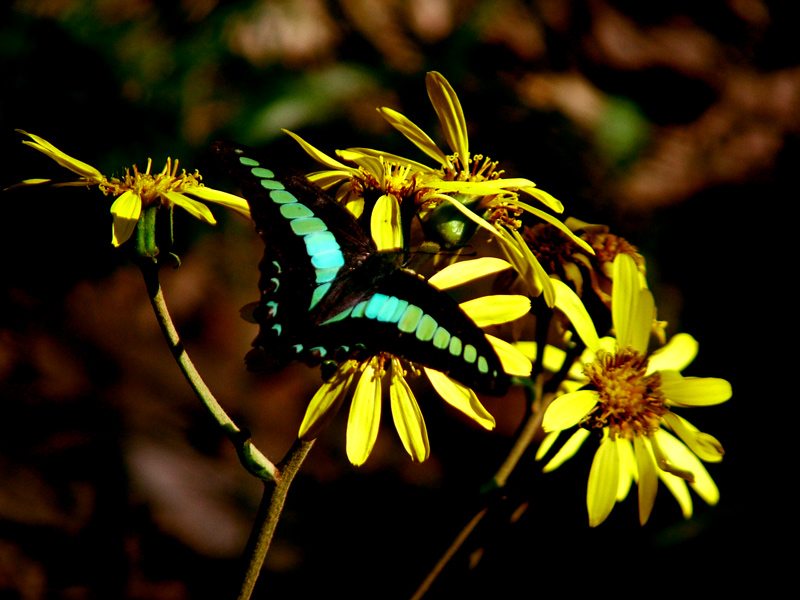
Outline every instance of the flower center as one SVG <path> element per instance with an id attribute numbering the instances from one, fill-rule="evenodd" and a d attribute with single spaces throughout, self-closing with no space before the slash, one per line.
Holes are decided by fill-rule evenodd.
<path id="1" fill-rule="evenodd" d="M 595 251 L 596 256 L 598 263 L 612 263 L 618 254 L 627 254 L 631 256 L 640 268 L 644 265 L 644 260 L 636 247 L 623 238 L 609 233 L 587 233 L 581 236 L 584 240 L 588 242 Z"/>
<path id="2" fill-rule="evenodd" d="M 575 262 L 574 256 L 578 250 L 578 246 L 554 226 L 542 222 L 531 227 L 524 227 L 522 231 L 523 236 L 531 250 L 548 273 L 556 273 L 559 266 Z"/>
<path id="3" fill-rule="evenodd" d="M 663 392 L 660 390 L 661 378 L 657 372 L 646 376 L 648 358 L 629 348 L 624 348 L 612 353 L 601 352 L 595 361 L 584 366 L 584 372 L 600 395 L 600 401 L 582 422 L 582 426 L 589 429 L 597 429 L 608 428 L 610 437 L 614 439 L 618 437 L 630 439 L 638 435 L 650 436 L 658 429 L 660 418 L 668 412 Z"/>
<path id="4" fill-rule="evenodd" d="M 415 176 L 408 177 L 411 173 L 410 167 L 400 165 L 385 161 L 381 157 L 381 165 L 383 169 L 381 180 L 374 174 L 361 167 L 361 177 L 354 178 L 352 183 L 356 188 L 359 195 L 363 196 L 365 190 L 370 189 L 376 190 L 382 194 L 392 194 L 400 200 L 411 196 L 416 192 L 417 182 Z"/>
<path id="5" fill-rule="evenodd" d="M 165 204 L 169 206 L 167 199 L 162 195 L 166 192 L 178 192 L 190 188 L 202 186 L 201 177 L 198 171 L 193 174 L 187 174 L 185 170 L 178 176 L 178 160 L 172 161 L 168 158 L 165 166 L 161 173 L 155 175 L 151 174 L 152 160 L 148 158 L 148 163 L 145 172 L 140 172 L 135 164 L 133 168 L 133 174 L 127 167 L 125 175 L 122 179 L 113 176 L 110 180 L 104 179 L 99 185 L 104 194 L 117 196 L 127 191 L 132 191 L 141 197 L 143 208 L 153 203 L 160 197 Z"/>

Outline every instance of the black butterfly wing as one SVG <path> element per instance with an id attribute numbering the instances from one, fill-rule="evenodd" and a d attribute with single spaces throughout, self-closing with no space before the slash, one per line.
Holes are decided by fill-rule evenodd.
<path id="1" fill-rule="evenodd" d="M 215 142 L 211 147 L 226 173 L 240 185 L 243 196 L 247 199 L 259 235 L 265 243 L 265 253 L 259 266 L 261 298 L 252 316 L 261 324 L 261 331 L 253 344 L 257 350 L 248 355 L 248 368 L 274 370 L 301 356 L 314 324 L 328 313 L 340 309 L 329 304 L 328 296 L 341 297 L 338 291 L 347 281 L 346 274 L 357 268 L 375 252 L 374 243 L 357 227 L 353 227 L 353 218 L 348 211 L 333 201 L 321 190 L 298 173 L 279 170 L 271 164 L 268 169 L 250 148 L 223 142 Z M 370 291 L 361 289 L 362 296 Z"/>
<path id="2" fill-rule="evenodd" d="M 212 147 L 228 174 L 238 182 L 249 204 L 257 231 L 266 245 L 260 268 L 261 299 L 253 315 L 262 327 L 253 344 L 255 348 L 248 356 L 249 369 L 276 369 L 297 358 L 313 364 L 330 359 L 337 361 L 353 356 L 361 358 L 384 351 L 443 372 L 479 391 L 501 395 L 508 389 L 508 379 L 495 352 L 484 335 L 449 296 L 400 268 L 398 252 L 379 252 L 351 214 L 301 175 L 265 167 L 252 151 L 242 146 L 216 142 Z"/>
<path id="3" fill-rule="evenodd" d="M 345 345 L 362 344 L 373 354 L 377 351 L 383 351 L 442 372 L 476 390 L 493 395 L 503 395 L 508 391 L 509 380 L 496 353 L 484 334 L 460 308 L 454 300 L 415 275 L 396 268 L 371 283 L 373 291 L 353 306 L 348 307 L 332 318 L 317 327 L 315 339 L 331 347 Z M 359 271 L 353 273 L 353 278 L 362 278 L 361 270 L 367 271 L 373 267 L 372 262 L 380 262 L 380 254 L 367 260 Z"/>

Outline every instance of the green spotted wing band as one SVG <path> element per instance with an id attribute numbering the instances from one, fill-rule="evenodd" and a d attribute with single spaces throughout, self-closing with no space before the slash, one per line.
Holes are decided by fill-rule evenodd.
<path id="1" fill-rule="evenodd" d="M 257 231 L 266 246 L 259 268 L 261 297 L 253 314 L 261 329 L 246 360 L 249 368 L 275 370 L 296 359 L 314 365 L 326 361 L 340 362 L 348 358 L 364 359 L 383 351 L 440 371 L 479 391 L 501 395 L 508 389 L 508 379 L 493 348 L 484 335 L 449 296 L 403 268 L 401 252 L 380 252 L 352 215 L 302 175 L 276 168 L 246 147 L 217 141 L 212 148 L 226 172 L 236 181 L 249 204 Z"/>

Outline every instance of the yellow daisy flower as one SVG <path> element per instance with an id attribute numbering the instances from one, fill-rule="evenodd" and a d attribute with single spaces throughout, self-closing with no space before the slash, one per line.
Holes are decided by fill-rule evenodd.
<path id="1" fill-rule="evenodd" d="M 209 209 L 195 198 L 207 202 L 213 202 L 232 209 L 250 219 L 250 212 L 247 202 L 237 196 L 206 187 L 201 182 L 199 171 L 188 175 L 185 170 L 178 174 L 178 160 L 167 159 L 164 169 L 159 174 L 151 174 L 152 162 L 149 158 L 145 172 L 140 172 L 135 165 L 121 178 L 114 177 L 108 178 L 95 168 L 63 152 L 41 137 L 21 130 L 16 130 L 32 139 L 22 142 L 50 157 L 62 166 L 79 175 L 79 179 L 57 182 L 47 179 L 27 179 L 12 187 L 24 187 L 51 183 L 52 187 L 97 185 L 103 194 L 116 197 L 110 210 L 113 217 L 112 234 L 112 244 L 118 247 L 130 238 L 144 209 L 157 203 L 166 208 L 179 206 L 195 217 L 212 225 L 217 222 Z"/>
<path id="2" fill-rule="evenodd" d="M 379 110 L 386 120 L 426 154 L 440 164 L 438 171 L 421 173 L 420 187 L 427 188 L 418 200 L 431 206 L 421 216 L 425 222 L 436 229 L 438 236 L 454 245 L 464 243 L 465 219 L 493 234 L 500 244 L 505 256 L 514 265 L 531 296 L 539 296 L 543 291 L 548 305 L 553 306 L 554 296 L 549 278 L 517 232 L 521 224 L 511 213 L 518 214 L 528 212 L 559 230 L 589 254 L 593 254 L 591 247 L 554 216 L 519 199 L 519 193 L 528 194 L 556 213 L 563 212 L 563 205 L 551 195 L 536 187 L 533 181 L 523 178 L 501 178 L 502 171 L 497 170 L 498 163 L 482 155 L 470 153 L 466 121 L 456 93 L 444 77 L 436 72 L 429 72 L 426 78 L 428 94 L 453 155 L 447 155 L 416 125 L 397 111 L 384 107 Z M 487 219 L 480 217 L 477 212 L 488 213 Z"/>
<path id="3" fill-rule="evenodd" d="M 555 212 L 563 212 L 563 206 L 557 199 L 537 188 L 533 182 L 524 178 L 501 178 L 502 171 L 497 170 L 498 163 L 480 155 L 470 153 L 466 121 L 456 93 L 441 74 L 431 71 L 426 78 L 428 93 L 453 154 L 448 156 L 416 125 L 399 112 L 386 107 L 377 109 L 386 120 L 439 165 L 438 170 L 397 155 L 366 148 L 353 148 L 336 152 L 341 159 L 358 165 L 353 167 L 327 155 L 288 131 L 309 155 L 328 169 L 309 174 L 309 179 L 325 189 L 336 188 L 335 197 L 357 215 L 362 214 L 364 190 L 379 190 L 382 194 L 371 221 L 374 238 L 399 243 L 403 236 L 402 227 L 410 227 L 410 218 L 393 222 L 386 215 L 406 214 L 405 201 L 411 200 L 411 215 L 418 213 L 428 234 L 448 246 L 456 247 L 464 244 L 479 227 L 497 239 L 506 258 L 514 265 L 530 295 L 537 296 L 544 292 L 546 302 L 551 306 L 555 297 L 548 278 L 517 232 L 521 223 L 507 213 L 527 212 L 557 228 L 589 254 L 593 254 L 591 247 L 554 216 L 519 199 L 519 192 L 528 194 Z M 392 176 L 386 177 L 387 165 Z M 384 233 L 376 231 L 379 223 Z"/>
<path id="4" fill-rule="evenodd" d="M 346 450 L 349 460 L 356 466 L 362 465 L 369 457 L 377 437 L 382 405 L 382 378 L 389 372 L 389 394 L 395 427 L 406 450 L 413 460 L 422 461 L 429 457 L 430 449 L 425 422 L 413 392 L 406 379 L 409 372 L 418 375 L 424 372 L 434 389 L 448 403 L 488 430 L 494 429 L 495 420 L 480 402 L 474 391 L 437 370 L 425 367 L 421 369 L 411 362 L 387 353 L 379 353 L 364 361 L 348 360 L 342 363 L 332 377 L 320 387 L 309 404 L 299 432 L 300 439 L 309 440 L 318 436 L 337 412 L 351 388 L 355 384 L 348 421 Z M 462 303 L 461 308 L 480 328 L 515 320 L 530 311 L 530 301 L 527 297 L 503 295 L 484 297 Z M 498 259 L 486 258 L 457 263 L 444 269 L 428 281 L 442 289 L 507 268 L 509 264 Z M 509 344 L 487 334 L 507 374 L 525 377 L 530 375 L 531 362 Z"/>
<path id="5" fill-rule="evenodd" d="M 581 301 L 566 284 L 556 282 L 556 305 L 567 315 L 589 351 L 582 368 L 588 384 L 582 389 L 562 394 L 549 405 L 543 419 L 543 427 L 548 433 L 536 458 L 541 458 L 549 450 L 559 433 L 575 426 L 580 426 L 546 465 L 544 471 L 554 470 L 574 454 L 594 430 L 600 435 L 600 443 L 590 470 L 587 497 L 589 523 L 593 528 L 604 521 L 616 503 L 626 497 L 633 482 L 638 483 L 639 517 L 641 525 L 647 521 L 654 503 L 659 478 L 677 499 L 686 519 L 692 515 L 692 503 L 686 483 L 708 504 L 715 505 L 719 498 L 719 491 L 701 461 L 719 463 L 724 453 L 718 441 L 673 412 L 674 407 L 710 406 L 728 400 L 732 393 L 730 384 L 723 379 L 686 377 L 679 374 L 697 354 L 697 343 L 690 335 L 678 334 L 661 350 L 648 355 L 647 350 L 654 317 L 654 305 L 651 293 L 642 286 L 639 270 L 630 255 L 619 254 L 613 264 L 612 317 L 617 339 L 599 339 Z"/>

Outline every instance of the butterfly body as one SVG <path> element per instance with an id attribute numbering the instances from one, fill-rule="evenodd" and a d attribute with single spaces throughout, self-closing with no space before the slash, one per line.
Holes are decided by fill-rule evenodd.
<path id="1" fill-rule="evenodd" d="M 266 245 L 260 267 L 261 298 L 253 314 L 261 329 L 247 358 L 248 368 L 275 370 L 296 359 L 312 365 L 331 360 L 338 363 L 348 358 L 364 359 L 383 351 L 444 373 L 479 391 L 500 395 L 506 392 L 509 383 L 495 352 L 480 329 L 463 312 L 452 298 L 403 268 L 401 252 L 379 251 L 351 214 L 303 176 L 266 167 L 263 160 L 245 147 L 217 141 L 212 147 L 228 174 L 236 180 L 249 204 L 257 232 Z"/>

